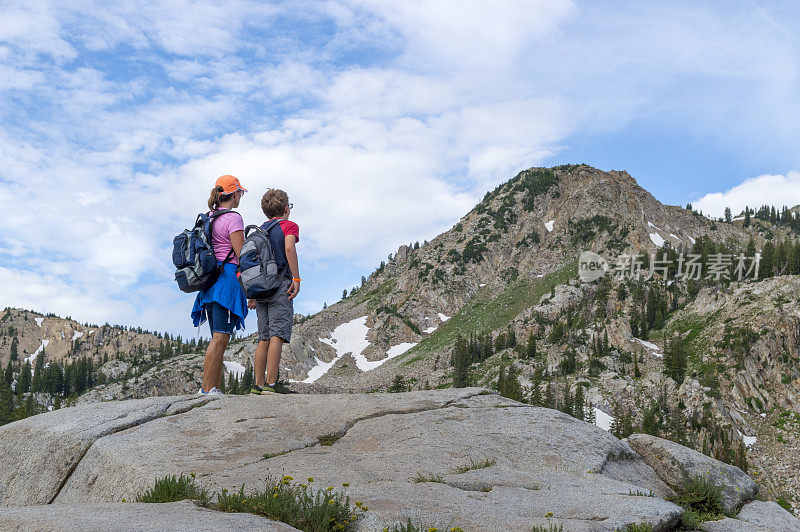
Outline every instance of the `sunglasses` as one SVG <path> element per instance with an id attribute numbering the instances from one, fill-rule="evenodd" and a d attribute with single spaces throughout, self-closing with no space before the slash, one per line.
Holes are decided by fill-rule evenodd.
<path id="1" fill-rule="evenodd" d="M 293 203 L 289 203 L 288 206 L 291 209 L 289 210 L 293 209 Z"/>

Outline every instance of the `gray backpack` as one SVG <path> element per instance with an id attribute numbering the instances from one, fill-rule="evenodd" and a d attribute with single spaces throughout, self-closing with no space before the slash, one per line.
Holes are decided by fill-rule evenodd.
<path id="1" fill-rule="evenodd" d="M 261 227 L 254 225 L 250 225 L 245 228 L 245 239 L 241 250 L 237 275 L 246 298 L 260 300 L 266 300 L 275 294 L 279 289 L 286 273 L 286 268 L 279 272 L 274 252 L 269 235 L 270 230 L 278 225 L 279 220 L 272 220 Z"/>

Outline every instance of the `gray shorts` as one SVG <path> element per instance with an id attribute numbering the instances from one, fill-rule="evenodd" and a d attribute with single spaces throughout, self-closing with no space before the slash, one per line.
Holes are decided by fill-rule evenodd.
<path id="1" fill-rule="evenodd" d="M 270 298 L 266 300 L 256 302 L 258 334 L 259 340 L 268 340 L 275 336 L 279 337 L 288 342 L 291 340 L 291 334 L 294 314 L 293 309 L 293 301 L 288 299 L 287 292 L 292 282 L 288 279 L 284 279 L 279 290 Z"/>

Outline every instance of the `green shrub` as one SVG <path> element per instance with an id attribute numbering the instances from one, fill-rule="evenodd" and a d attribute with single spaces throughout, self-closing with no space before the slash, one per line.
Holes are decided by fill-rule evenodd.
<path id="1" fill-rule="evenodd" d="M 790 512 L 790 513 L 794 513 L 791 505 L 787 500 L 787 499 L 779 495 L 776 499 L 776 503 L 786 510 Z"/>
<path id="2" fill-rule="evenodd" d="M 682 523 L 684 528 L 690 529 L 703 521 L 715 520 L 726 516 L 721 488 L 711 483 L 710 479 L 703 477 L 697 477 L 687 482 L 678 490 L 678 495 L 671 500 L 685 509 Z"/>
<path id="3" fill-rule="evenodd" d="M 193 473 L 190 477 L 182 475 L 176 478 L 174 475 L 165 477 L 156 481 L 154 487 L 144 493 L 137 496 L 136 501 L 142 503 L 164 503 L 175 502 L 183 500 L 193 500 L 197 501 L 204 506 L 208 505 L 209 497 L 208 492 L 195 484 L 195 476 Z"/>
<path id="4" fill-rule="evenodd" d="M 350 530 L 354 521 L 358 518 L 358 513 L 350 508 L 349 498 L 342 493 L 334 491 L 332 487 L 325 490 L 314 491 L 305 484 L 291 484 L 292 477 L 286 476 L 278 482 L 268 480 L 268 486 L 263 492 L 257 491 L 249 493 L 244 493 L 244 486 L 239 492 L 229 493 L 226 489 L 217 495 L 216 510 L 235 513 L 245 512 L 259 515 L 288 524 L 298 529 L 308 532 L 320 532 Z M 360 503 L 355 504 L 362 512 L 368 510 Z"/>

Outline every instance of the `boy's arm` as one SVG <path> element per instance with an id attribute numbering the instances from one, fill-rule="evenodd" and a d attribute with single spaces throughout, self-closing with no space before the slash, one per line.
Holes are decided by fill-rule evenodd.
<path id="1" fill-rule="evenodd" d="M 295 245 L 296 239 L 295 235 L 287 235 L 285 238 L 285 253 L 292 275 L 293 280 L 287 292 L 289 300 L 294 299 L 298 293 L 300 288 L 300 282 L 293 279 L 300 279 L 299 274 L 299 269 L 297 253 Z"/>

